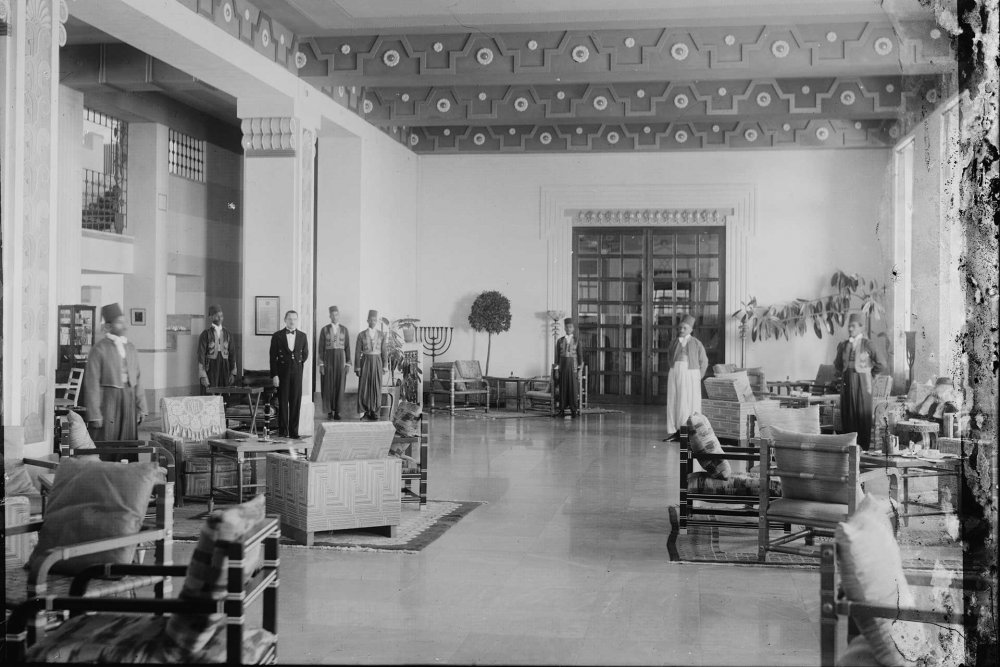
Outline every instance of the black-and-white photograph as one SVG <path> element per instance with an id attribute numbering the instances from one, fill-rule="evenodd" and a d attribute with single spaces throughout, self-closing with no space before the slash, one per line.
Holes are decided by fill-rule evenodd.
<path id="1" fill-rule="evenodd" d="M 3 662 L 529 665 L 997 665 L 997 427 L 1000 309 L 997 4 L 972 0 L 0 0 L 0 219 L 2 223 L 5 608 Z"/>

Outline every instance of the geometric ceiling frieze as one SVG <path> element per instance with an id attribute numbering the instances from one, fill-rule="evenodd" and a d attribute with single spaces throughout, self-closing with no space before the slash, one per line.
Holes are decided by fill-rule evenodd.
<path id="1" fill-rule="evenodd" d="M 780 122 L 744 120 L 712 123 L 692 122 L 634 124 L 630 123 L 527 125 L 520 126 L 462 125 L 451 127 L 411 127 L 409 145 L 417 153 L 442 153 L 457 152 L 486 153 L 638 151 L 692 150 L 733 148 L 752 149 L 789 147 L 812 148 L 843 148 L 884 147 L 892 144 L 891 122 L 882 120 L 848 121 L 837 119 L 800 120 Z"/>
<path id="2" fill-rule="evenodd" d="M 519 124 L 568 120 L 603 122 L 620 119 L 676 121 L 738 117 L 742 118 L 831 117 L 854 119 L 877 118 L 896 118 L 923 104 L 923 100 L 939 83 L 937 77 L 904 78 L 896 76 L 779 80 L 769 79 L 714 82 L 697 82 L 552 86 L 496 86 L 369 88 L 360 92 L 360 114 L 375 125 L 446 125 L 464 122 L 511 123 Z M 348 89 L 340 87 L 334 97 L 346 95 Z"/>
<path id="3" fill-rule="evenodd" d="M 546 83 L 558 76 L 563 83 L 693 79 L 706 79 L 836 75 L 847 69 L 859 75 L 879 75 L 935 73 L 954 64 L 950 38 L 931 21 L 906 21 L 895 25 L 888 22 L 722 27 L 702 27 L 487 34 L 483 32 L 434 35 L 381 35 L 302 38 L 299 48 L 307 58 L 298 75 L 319 85 L 403 86 L 445 80 L 453 85 L 507 83 Z"/>

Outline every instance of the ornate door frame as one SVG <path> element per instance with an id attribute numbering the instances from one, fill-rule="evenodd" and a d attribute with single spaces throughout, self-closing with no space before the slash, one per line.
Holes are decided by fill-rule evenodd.
<path id="1" fill-rule="evenodd" d="M 616 186 L 542 186 L 540 195 L 540 237 L 547 245 L 546 309 L 572 312 L 572 230 L 574 226 L 625 226 L 722 225 L 726 227 L 726 259 L 725 314 L 733 313 L 749 296 L 749 266 L 751 242 L 756 233 L 756 185 L 749 183 L 724 184 L 663 184 Z M 738 329 L 736 321 L 726 317 L 725 336 L 725 356 L 727 360 L 738 359 L 739 346 Z"/>

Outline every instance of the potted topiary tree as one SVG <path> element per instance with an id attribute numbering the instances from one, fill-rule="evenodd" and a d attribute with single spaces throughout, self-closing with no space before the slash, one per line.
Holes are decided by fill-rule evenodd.
<path id="1" fill-rule="evenodd" d="M 470 325 L 476 332 L 488 332 L 488 347 L 486 365 L 484 375 L 489 375 L 489 369 L 492 335 L 508 331 L 510 329 L 511 321 L 510 300 L 497 291 L 484 291 L 473 302 L 468 319 Z"/>

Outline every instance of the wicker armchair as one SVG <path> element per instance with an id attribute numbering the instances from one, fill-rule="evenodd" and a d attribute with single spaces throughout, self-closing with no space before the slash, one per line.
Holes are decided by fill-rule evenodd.
<path id="1" fill-rule="evenodd" d="M 176 500 L 178 506 L 182 506 L 184 496 L 208 496 L 210 487 L 209 478 L 211 467 L 208 440 L 215 438 L 247 438 L 246 433 L 228 429 L 224 404 L 221 396 L 163 397 L 159 403 L 163 422 L 163 431 L 152 433 L 152 441 L 162 446 L 175 458 L 178 481 Z M 234 461 L 222 459 L 216 462 L 214 487 L 234 486 L 236 482 L 237 467 Z M 244 472 L 247 482 L 252 471 L 247 466 Z"/>

